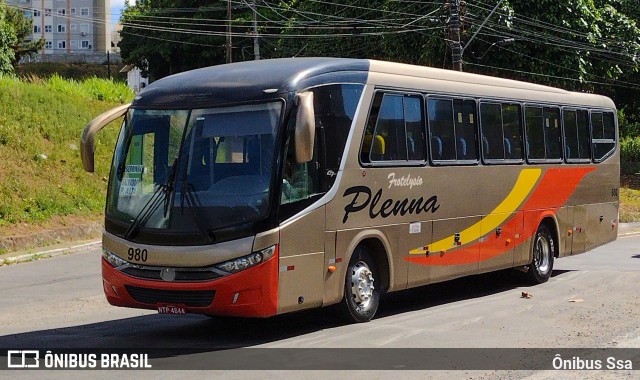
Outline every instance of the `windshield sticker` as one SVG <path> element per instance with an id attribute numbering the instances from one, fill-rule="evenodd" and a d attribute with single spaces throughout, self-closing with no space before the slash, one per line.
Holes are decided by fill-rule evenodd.
<path id="1" fill-rule="evenodd" d="M 130 196 L 134 194 L 138 188 L 141 181 L 139 178 L 123 178 L 119 193 L 121 197 L 122 196 Z"/>
<path id="2" fill-rule="evenodd" d="M 369 216 L 372 220 L 379 216 L 386 218 L 392 215 L 395 216 L 399 215 L 403 216 L 407 214 L 417 215 L 423 212 L 425 213 L 429 212 L 434 213 L 439 209 L 438 196 L 434 195 L 426 199 L 422 197 L 412 199 L 406 198 L 399 200 L 388 198 L 380 203 L 383 194 L 383 190 L 379 189 L 372 198 L 372 190 L 365 186 L 354 186 L 345 190 L 343 197 L 354 195 L 350 203 L 344 207 L 345 213 L 343 219 L 343 223 L 347 222 L 349 214 L 358 212 L 369 207 Z"/>
<path id="3" fill-rule="evenodd" d="M 143 173 L 144 167 L 143 165 L 126 165 L 125 169 L 125 173 Z"/>

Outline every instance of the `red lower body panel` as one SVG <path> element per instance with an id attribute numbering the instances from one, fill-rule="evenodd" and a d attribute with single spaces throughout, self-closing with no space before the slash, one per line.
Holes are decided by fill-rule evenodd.
<path id="1" fill-rule="evenodd" d="M 115 306 L 149 309 L 156 309 L 159 304 L 175 304 L 186 305 L 186 312 L 226 316 L 259 317 L 268 317 L 277 314 L 278 278 L 278 254 L 268 260 L 252 268 L 211 281 L 201 282 L 167 282 L 135 278 L 122 273 L 114 268 L 103 258 L 102 263 L 102 271 L 104 292 L 109 303 Z M 179 302 L 181 294 L 185 294 L 185 302 Z M 212 302 L 207 301 L 213 293 Z M 162 301 L 169 297 L 171 302 Z M 160 302 L 155 302 L 156 297 Z"/>

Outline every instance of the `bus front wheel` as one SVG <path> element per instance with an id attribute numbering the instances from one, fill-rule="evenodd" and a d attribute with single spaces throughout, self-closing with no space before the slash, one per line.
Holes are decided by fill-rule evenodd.
<path id="1" fill-rule="evenodd" d="M 349 321 L 358 323 L 362 322 L 366 322 L 372 319 L 378 308 L 380 300 L 380 285 L 378 272 L 373 259 L 371 255 L 365 247 L 358 247 L 354 252 L 349 262 L 345 278 L 344 291 L 344 296 L 342 301 L 339 305 L 342 313 Z"/>
<path id="2" fill-rule="evenodd" d="M 528 278 L 532 283 L 539 284 L 548 281 L 551 276 L 553 268 L 555 249 L 556 243 L 554 237 L 547 226 L 541 223 L 535 235 L 532 250 L 532 260 L 529 266 L 527 274 Z"/>

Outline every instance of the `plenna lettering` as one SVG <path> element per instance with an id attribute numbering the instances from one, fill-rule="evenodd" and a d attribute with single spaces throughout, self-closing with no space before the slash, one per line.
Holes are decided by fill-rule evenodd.
<path id="1" fill-rule="evenodd" d="M 369 206 L 369 218 L 373 219 L 379 216 L 386 218 L 392 215 L 395 216 L 400 215 L 413 214 L 417 215 L 423 212 L 425 213 L 429 212 L 434 213 L 439 209 L 438 199 L 436 195 L 427 198 L 421 197 L 414 199 L 405 198 L 401 200 L 386 199 L 380 204 L 382 196 L 382 189 L 378 190 L 372 198 L 371 189 L 365 186 L 354 186 L 345 190 L 343 197 L 347 197 L 353 195 L 351 202 L 344 207 L 345 213 L 343 219 L 343 223 L 347 222 L 349 214 L 358 212 Z"/>

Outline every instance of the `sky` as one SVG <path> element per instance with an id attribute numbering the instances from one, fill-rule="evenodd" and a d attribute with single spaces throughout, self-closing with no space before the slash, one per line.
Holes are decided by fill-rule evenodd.
<path id="1" fill-rule="evenodd" d="M 119 21 L 120 16 L 123 8 L 124 8 L 124 4 L 125 0 L 111 0 L 110 2 L 111 26 L 112 31 L 114 27 Z M 135 4 L 135 0 L 129 0 L 130 4 Z"/>

